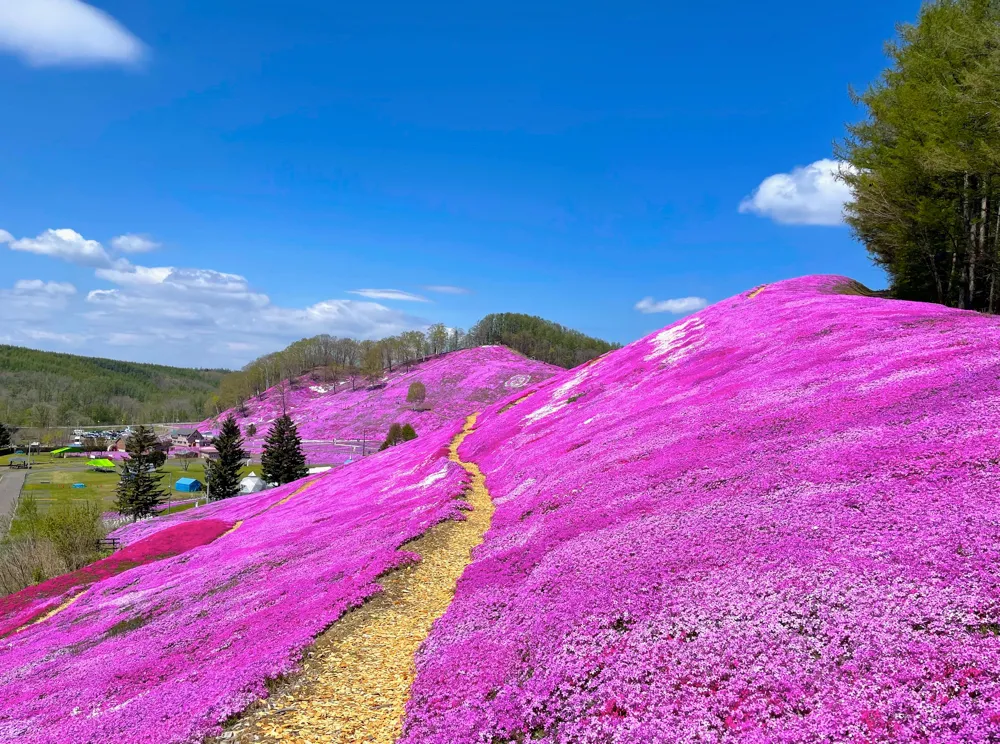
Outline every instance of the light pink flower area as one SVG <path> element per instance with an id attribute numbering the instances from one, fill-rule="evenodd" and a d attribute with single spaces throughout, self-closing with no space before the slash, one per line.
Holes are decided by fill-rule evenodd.
<path id="1" fill-rule="evenodd" d="M 497 507 L 491 528 L 460 582 L 454 601 L 418 654 L 418 673 L 407 711 L 404 744 L 543 741 L 580 743 L 715 742 L 1000 742 L 1000 324 L 999 319 L 937 306 L 841 294 L 847 282 L 839 277 L 807 277 L 731 298 L 597 361 L 552 379 L 517 407 L 487 411 L 460 452 L 483 468 Z"/>
<path id="2" fill-rule="evenodd" d="M 460 498 L 468 478 L 463 470 L 447 459 L 447 443 L 461 426 L 453 425 L 352 465 L 259 494 L 236 498 L 123 528 L 118 534 L 130 544 L 117 557 L 144 557 L 154 544 L 156 561 L 103 569 L 100 563 L 78 583 L 59 578 L 7 598 L 0 614 L 10 621 L 0 643 L 0 741 L 28 744 L 76 744 L 193 742 L 218 731 L 220 722 L 267 694 L 265 681 L 294 670 L 303 648 L 344 612 L 378 591 L 377 576 L 417 557 L 398 548 L 442 520 L 462 518 Z M 12 633 L 82 587 L 80 598 L 56 614 Z M 186 539 L 181 553 L 176 540 Z"/>
<path id="3" fill-rule="evenodd" d="M 563 371 L 557 367 L 525 358 L 505 347 L 490 346 L 452 352 L 415 365 L 407 372 L 403 366 L 388 374 L 379 387 L 369 390 L 361 377 L 356 382 L 358 389 L 352 392 L 350 380 L 333 384 L 309 375 L 299 378 L 285 391 L 285 405 L 296 424 L 308 461 L 317 464 L 338 464 L 359 456 L 353 448 L 331 444 L 333 440 L 366 440 L 377 449 L 392 423 L 411 424 L 420 436 L 435 431 L 533 384 Z M 260 453 L 270 424 L 283 413 L 281 395 L 275 387 L 246 402 L 246 417 L 234 410 L 225 412 L 216 419 L 208 419 L 199 426 L 201 431 L 216 434 L 221 420 L 232 412 L 244 433 L 249 423 L 256 426 L 255 436 L 246 438 L 248 452 Z M 406 400 L 410 384 L 418 381 L 425 385 L 427 396 L 420 409 Z"/>

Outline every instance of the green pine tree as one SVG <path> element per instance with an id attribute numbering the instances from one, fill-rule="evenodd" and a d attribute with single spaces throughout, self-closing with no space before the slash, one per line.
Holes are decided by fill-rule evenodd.
<path id="1" fill-rule="evenodd" d="M 289 415 L 285 414 L 276 420 L 271 427 L 265 441 L 262 458 L 262 476 L 266 482 L 281 485 L 305 477 L 308 473 L 305 460 L 296 426 Z"/>
<path id="2" fill-rule="evenodd" d="M 5 449 L 12 446 L 12 432 L 8 427 L 1 423 L 0 424 L 0 449 Z"/>
<path id="3" fill-rule="evenodd" d="M 206 477 L 211 485 L 209 490 L 212 500 L 220 500 L 240 494 L 240 470 L 248 455 L 243 446 L 244 441 L 234 416 L 230 415 L 223 423 L 219 435 L 213 443 L 218 454 L 217 458 L 211 459 L 207 462 Z"/>
<path id="4" fill-rule="evenodd" d="M 411 424 L 407 423 L 402 427 L 401 432 L 401 441 L 410 441 L 417 438 L 417 434 L 414 428 Z"/>
<path id="5" fill-rule="evenodd" d="M 157 438 L 151 428 L 140 426 L 126 440 L 125 448 L 129 457 L 122 461 L 120 479 L 116 491 L 116 509 L 122 514 L 135 520 L 155 514 L 157 506 L 166 501 L 166 495 L 160 484 L 162 475 L 157 472 L 158 452 L 156 448 Z"/>

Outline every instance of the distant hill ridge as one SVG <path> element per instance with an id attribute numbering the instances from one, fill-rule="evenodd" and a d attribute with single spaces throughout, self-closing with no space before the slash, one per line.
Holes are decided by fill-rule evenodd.
<path id="1" fill-rule="evenodd" d="M 202 417 L 206 402 L 214 394 L 227 371 L 191 369 L 50 352 L 0 344 L 0 422 L 21 426 L 35 427 L 198 420 Z"/>
<path id="2" fill-rule="evenodd" d="M 561 372 L 561 368 L 529 359 L 503 346 L 483 346 L 449 352 L 425 361 L 401 366 L 387 374 L 376 385 L 368 385 L 362 378 L 327 380 L 321 372 L 307 374 L 272 387 L 259 396 L 249 399 L 242 407 L 230 409 L 201 423 L 202 431 L 216 433 L 222 419 L 232 413 L 246 436 L 248 450 L 259 453 L 271 422 L 286 410 L 296 423 L 310 463 L 335 464 L 357 455 L 357 446 L 336 446 L 332 440 L 366 440 L 377 448 L 392 423 L 412 424 L 419 435 L 425 435 Z M 423 383 L 427 397 L 421 401 L 407 401 L 410 384 Z"/>

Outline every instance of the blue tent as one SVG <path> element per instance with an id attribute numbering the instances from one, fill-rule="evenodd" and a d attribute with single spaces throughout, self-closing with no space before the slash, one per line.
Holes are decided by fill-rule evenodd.
<path id="1" fill-rule="evenodd" d="M 179 478 L 175 485 L 175 490 L 181 492 L 196 492 L 202 490 L 202 483 L 196 479 L 190 478 Z"/>

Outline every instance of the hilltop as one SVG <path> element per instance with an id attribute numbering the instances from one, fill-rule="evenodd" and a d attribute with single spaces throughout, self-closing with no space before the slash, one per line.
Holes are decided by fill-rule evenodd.
<path id="1" fill-rule="evenodd" d="M 420 436 L 435 431 L 520 390 L 563 371 L 553 366 L 528 359 L 504 347 L 486 346 L 450 352 L 388 372 L 375 386 L 347 378 L 331 383 L 319 374 L 308 374 L 269 389 L 259 396 L 249 399 L 241 409 L 231 409 L 201 423 L 202 431 L 216 432 L 222 419 L 233 413 L 246 435 L 248 451 L 260 452 L 269 426 L 285 409 L 296 423 L 310 462 L 332 464 L 360 455 L 359 443 L 365 439 L 369 452 L 380 443 L 392 423 L 412 424 Z M 413 382 L 422 382 L 426 390 L 426 399 L 418 404 L 406 401 L 409 388 Z"/>
<path id="2" fill-rule="evenodd" d="M 201 418 L 206 401 L 215 393 L 226 371 L 193 369 L 130 362 L 42 351 L 0 344 L 0 421 L 14 425 L 38 427 L 112 424 L 160 421 L 191 421 Z"/>
<path id="3" fill-rule="evenodd" d="M 341 673 L 356 661 L 321 650 L 307 663 L 304 683 L 254 714 L 263 742 L 285 735 L 337 741 L 329 732 L 352 731 L 406 744 L 543 741 L 663 742 L 994 741 L 1000 736 L 999 472 L 1000 326 L 995 318 L 931 305 L 866 297 L 841 277 L 821 276 L 776 283 L 737 295 L 635 343 L 500 399 L 464 425 L 457 419 L 405 445 L 299 483 L 126 528 L 119 533 L 130 547 L 95 567 L 0 600 L 0 677 L 6 690 L 0 740 L 186 742 L 219 730 L 223 721 L 267 694 L 266 682 L 297 669 L 303 653 L 332 622 L 327 648 L 364 609 L 334 623 L 351 607 L 384 607 L 358 639 L 400 619 L 373 597 L 412 569 L 411 538 L 457 522 L 487 487 L 495 511 L 476 509 L 490 523 L 450 600 L 416 654 L 416 679 L 356 718 L 324 723 L 343 711 L 310 694 L 326 674 L 322 660 Z M 341 685 L 364 705 L 370 682 L 361 667 Z M 372 649 L 368 664 L 390 667 L 401 637 Z M 406 724 L 373 722 L 383 708 L 404 711 Z M 420 565 L 436 563 L 433 545 Z"/>

